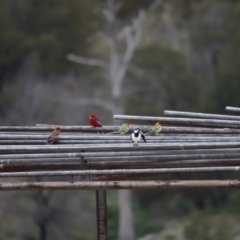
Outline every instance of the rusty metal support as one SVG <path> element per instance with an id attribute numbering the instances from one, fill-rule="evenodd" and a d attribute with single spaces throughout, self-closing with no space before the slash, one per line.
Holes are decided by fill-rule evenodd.
<path id="1" fill-rule="evenodd" d="M 108 239 L 108 235 L 107 216 L 107 191 L 105 190 L 96 190 L 96 206 L 97 224 L 97 239 L 100 240 L 106 240 Z"/>
<path id="2" fill-rule="evenodd" d="M 85 164 L 73 163 L 48 163 L 28 164 L 24 164 L 0 165 L 0 172 L 15 172 L 38 171 L 42 171 L 65 170 L 63 171 L 69 170 L 73 170 L 100 169 L 104 170 L 111 169 L 120 169 L 124 167 L 126 169 L 134 169 L 157 168 L 165 168 L 188 167 L 199 167 L 222 166 L 239 166 L 240 160 L 239 158 L 235 159 L 221 159 L 221 161 L 218 159 L 213 159 L 189 160 L 182 160 L 178 161 L 178 160 L 162 162 L 157 162 L 148 160 L 142 161 L 138 161 L 136 165 L 136 161 L 129 161 L 126 165 L 126 161 L 101 162 L 89 163 Z"/>
<path id="3" fill-rule="evenodd" d="M 31 177 L 38 176 L 89 176 L 100 175 L 104 176 L 108 175 L 109 176 L 133 174 L 147 174 L 152 175 L 166 173 L 178 173 L 185 172 L 183 173 L 194 172 L 228 172 L 226 171 L 233 172 L 238 172 L 240 171 L 240 167 L 238 166 L 220 166 L 216 167 L 197 167 L 169 168 L 163 168 L 141 169 L 125 169 L 103 170 L 86 170 L 64 171 L 44 171 L 24 172 L 20 172 L 0 173 L 0 177 L 28 177 L 33 176 Z"/>
<path id="4" fill-rule="evenodd" d="M 176 189 L 199 188 L 240 188 L 240 180 L 184 180 L 180 181 L 176 180 L 168 180 L 164 181 L 93 181 L 95 182 L 89 181 L 81 181 L 70 183 L 72 182 L 24 182 L 20 183 L 12 182 L 0 182 L 0 191 L 31 190 L 74 190 L 78 189 L 91 190 L 119 189 Z"/>

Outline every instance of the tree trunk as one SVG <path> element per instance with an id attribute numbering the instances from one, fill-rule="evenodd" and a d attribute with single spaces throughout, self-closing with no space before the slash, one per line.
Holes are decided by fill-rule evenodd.
<path id="1" fill-rule="evenodd" d="M 118 190 L 119 213 L 119 225 L 118 236 L 118 240 L 133 240 L 135 239 L 134 226 L 133 218 L 132 203 L 132 191 L 130 190 Z"/>
<path id="2" fill-rule="evenodd" d="M 118 236 L 118 240 L 135 240 L 134 223 L 133 219 L 132 202 L 132 191 L 130 190 L 118 190 L 118 194 L 119 214 L 119 221 Z M 113 114 L 124 114 L 124 104 L 122 100 L 120 99 L 114 99 L 114 110 Z"/>

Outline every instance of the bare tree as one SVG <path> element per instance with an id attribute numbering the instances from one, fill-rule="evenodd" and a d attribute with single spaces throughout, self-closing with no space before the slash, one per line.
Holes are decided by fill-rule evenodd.
<path id="1" fill-rule="evenodd" d="M 81 64 L 103 68 L 108 74 L 111 87 L 111 102 L 96 98 L 84 99 L 77 101 L 79 105 L 95 104 L 100 105 L 106 109 L 111 111 L 112 114 L 124 114 L 123 91 L 123 85 L 124 79 L 134 52 L 139 44 L 141 40 L 143 32 L 143 24 L 146 17 L 146 13 L 154 11 L 162 2 L 162 0 L 155 0 L 147 10 L 139 10 L 137 17 L 133 18 L 130 25 L 123 27 L 123 29 L 119 31 L 119 25 L 117 24 L 116 11 L 117 6 L 114 2 L 114 0 L 108 0 L 107 9 L 103 9 L 102 12 L 107 21 L 109 30 L 107 36 L 110 51 L 109 62 L 103 60 L 88 58 L 71 54 L 66 55 L 68 60 Z M 119 212 L 119 225 L 118 240 L 135 240 L 133 215 L 132 210 L 132 194 L 131 190 L 118 190 Z M 125 41 L 125 50 L 122 52 L 122 42 Z"/>

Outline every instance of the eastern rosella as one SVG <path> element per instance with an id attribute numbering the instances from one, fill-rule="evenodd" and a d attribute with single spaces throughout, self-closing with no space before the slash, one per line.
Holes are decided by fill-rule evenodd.
<path id="1" fill-rule="evenodd" d="M 102 127 L 102 125 L 100 121 L 98 119 L 94 114 L 91 114 L 89 118 L 89 122 L 91 126 L 92 125 L 94 127 Z"/>
<path id="2" fill-rule="evenodd" d="M 156 123 L 150 131 L 145 134 L 145 135 L 152 134 L 157 135 L 161 132 L 162 128 L 161 122 L 157 121 L 159 122 L 156 122 Z"/>
<path id="3" fill-rule="evenodd" d="M 54 144 L 58 139 L 59 133 L 61 132 L 61 128 L 59 127 L 56 128 L 52 131 L 47 139 L 47 144 Z"/>
<path id="4" fill-rule="evenodd" d="M 135 129 L 133 133 L 131 135 L 131 139 L 134 144 L 134 146 L 137 146 L 139 141 L 141 140 L 141 137 L 144 141 L 145 143 L 146 141 L 145 137 L 144 135 L 140 129 L 138 128 L 136 129 Z"/>
<path id="5" fill-rule="evenodd" d="M 120 127 L 118 130 L 113 132 L 107 133 L 108 134 L 116 133 L 117 134 L 125 134 L 129 131 L 130 127 L 130 123 L 126 123 L 121 126 Z"/>

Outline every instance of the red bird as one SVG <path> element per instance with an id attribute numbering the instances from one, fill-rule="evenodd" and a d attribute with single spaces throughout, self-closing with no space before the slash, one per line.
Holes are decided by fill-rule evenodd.
<path id="1" fill-rule="evenodd" d="M 98 118 L 93 114 L 90 115 L 89 123 L 94 127 L 102 127 L 102 125 L 100 121 L 99 122 Z"/>

